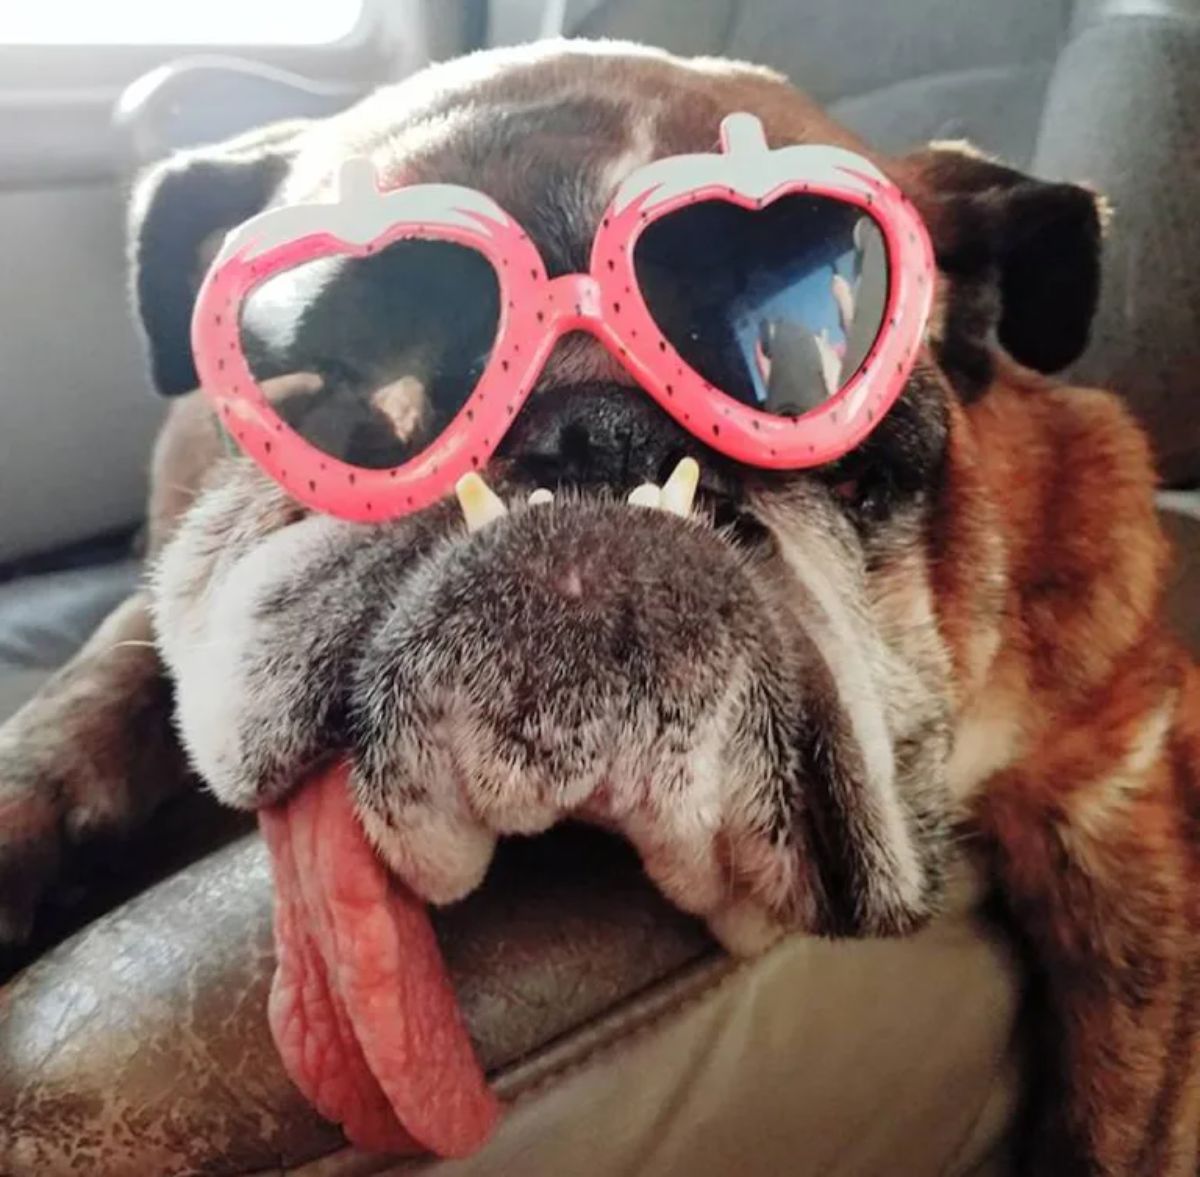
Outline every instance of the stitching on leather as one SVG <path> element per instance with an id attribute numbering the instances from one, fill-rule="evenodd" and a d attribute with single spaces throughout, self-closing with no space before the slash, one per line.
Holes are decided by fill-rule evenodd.
<path id="1" fill-rule="evenodd" d="M 501 1097 L 507 1106 L 514 1107 L 543 1092 L 549 1087 L 614 1053 L 618 1047 L 626 1047 L 642 1039 L 666 1021 L 704 1002 L 743 974 L 750 962 L 719 957 L 696 966 L 713 973 L 697 983 L 697 987 L 688 989 L 676 1000 L 664 999 L 662 1004 L 639 1017 L 635 1011 L 618 1009 L 589 1028 L 598 1036 L 577 1054 L 568 1056 L 521 1087 L 518 1079 L 516 1091 L 504 1092 Z M 604 1027 L 604 1020 L 620 1021 L 618 1025 Z M 620 1011 L 625 1015 L 618 1020 L 614 1015 Z"/>
<path id="2" fill-rule="evenodd" d="M 749 965 L 770 956 L 770 951 L 754 961 L 740 961 L 721 955 L 702 958 L 688 966 L 688 971 L 701 974 L 693 979 L 677 974 L 661 980 L 591 1022 L 584 1023 L 508 1069 L 515 1085 L 514 1091 L 496 1091 L 508 1110 L 544 1092 L 548 1088 L 624 1046 L 640 1040 L 668 1019 L 700 1004 L 741 975 Z M 328 1171 L 336 1174 L 341 1163 L 351 1163 L 357 1159 L 354 1148 L 345 1148 L 301 1163 L 298 1168 L 285 1170 L 256 1170 L 246 1177 L 273 1177 L 277 1172 L 320 1173 L 322 1165 L 332 1166 Z M 368 1163 L 352 1171 L 358 1175 L 384 1171 L 399 1174 L 418 1173 L 435 1158 L 424 1156 L 407 1158 L 380 1157 L 378 1169 Z M 522 1084 L 519 1078 L 520 1070 L 536 1067 L 538 1056 L 560 1049 L 565 1057 Z M 587 1034 L 590 1042 L 577 1053 L 569 1052 L 570 1038 L 577 1034 Z M 663 988 L 678 986 L 681 991 L 675 998 L 658 996 Z M 489 1077 L 494 1088 L 504 1083 L 505 1071 Z M 644 1004 L 653 1007 L 639 1014 L 638 1006 Z"/>
<path id="3" fill-rule="evenodd" d="M 998 1051 L 991 1067 L 992 1080 L 982 1093 L 978 1106 L 953 1149 L 938 1177 L 950 1177 L 962 1173 L 969 1151 L 977 1141 L 977 1134 L 992 1110 L 994 1097 L 1008 1084 L 1015 1082 L 1020 1086 L 1020 1074 L 1014 1074 L 1013 1051 L 1020 1032 L 1021 1021 L 1018 1014 L 1012 1034 Z M 993 1139 L 989 1147 L 989 1153 L 1000 1144 L 1000 1139 Z M 985 1152 L 972 1168 L 977 1168 L 989 1155 Z"/>

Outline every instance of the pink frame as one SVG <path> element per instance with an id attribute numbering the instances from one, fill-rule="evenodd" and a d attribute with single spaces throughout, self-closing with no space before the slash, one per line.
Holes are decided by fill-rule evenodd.
<path id="1" fill-rule="evenodd" d="M 594 238 L 589 272 L 548 279 L 542 260 L 524 230 L 490 198 L 471 189 L 450 185 L 417 185 L 380 192 L 369 160 L 351 159 L 342 169 L 336 201 L 268 210 L 231 233 L 205 279 L 196 306 L 191 337 L 202 386 L 237 445 L 297 499 L 315 509 L 352 520 L 381 520 L 417 510 L 443 497 L 463 474 L 486 464 L 530 393 L 554 345 L 566 333 L 585 330 L 599 339 L 650 396 L 684 428 L 713 449 L 743 463 L 772 469 L 803 469 L 836 460 L 860 443 L 900 395 L 921 347 L 933 296 L 934 260 L 927 232 L 913 205 L 868 160 L 841 148 L 808 145 L 769 150 L 757 117 L 735 113 L 721 123 L 722 153 L 670 157 L 637 170 L 620 186 Z M 489 259 L 498 277 L 502 305 L 495 343 L 478 385 L 446 430 L 412 461 L 392 469 L 357 468 L 322 452 L 284 424 L 255 380 L 240 347 L 239 326 L 242 302 L 257 285 L 279 272 L 317 258 L 335 255 L 364 256 L 400 239 L 435 238 L 471 246 Z M 772 416 L 725 395 L 687 366 L 655 324 L 637 285 L 633 260 L 638 235 L 654 220 L 690 203 L 713 198 L 756 209 L 797 191 L 825 195 L 861 207 L 880 226 L 889 259 L 889 289 L 881 332 L 856 373 L 825 404 L 797 419 Z"/>

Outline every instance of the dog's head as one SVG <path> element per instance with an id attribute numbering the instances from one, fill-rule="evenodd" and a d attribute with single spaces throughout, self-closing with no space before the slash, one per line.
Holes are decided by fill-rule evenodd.
<path id="1" fill-rule="evenodd" d="M 536 831 L 571 813 L 618 825 L 637 845 L 652 875 L 674 899 L 715 919 L 747 896 L 787 922 L 830 933 L 890 932 L 914 926 L 936 907 L 952 807 L 978 775 L 952 761 L 953 730 L 995 651 L 1003 599 L 1004 529 L 971 466 L 968 406 L 987 396 L 997 363 L 1056 370 L 1082 349 L 1096 296 L 1100 222 L 1095 198 L 1077 186 L 1041 183 L 949 144 L 893 160 L 874 155 L 775 74 L 744 65 L 679 59 L 626 46 L 560 46 L 477 56 L 431 70 L 325 122 L 281 126 L 221 147 L 193 151 L 154 170 L 138 190 L 132 227 L 136 290 L 158 387 L 172 395 L 196 386 L 187 333 L 199 279 L 223 231 L 264 208 L 320 196 L 347 154 L 368 154 L 383 177 L 464 184 L 490 195 L 525 228 L 552 274 L 584 270 L 599 217 L 623 177 L 655 157 L 713 150 L 721 117 L 739 109 L 759 115 L 772 144 L 832 142 L 871 156 L 909 194 L 929 225 L 941 273 L 928 348 L 895 406 L 863 445 L 829 467 L 781 475 L 743 467 L 706 448 L 654 405 L 598 343 L 580 335 L 563 340 L 485 474 L 514 503 L 540 485 L 558 492 L 553 510 L 522 507 L 472 535 L 448 506 L 371 527 L 309 516 L 245 461 L 224 462 L 186 515 L 160 564 L 158 639 L 178 683 L 180 728 L 197 766 L 223 800 L 250 806 L 276 797 L 328 748 L 351 750 L 360 816 L 382 853 L 426 896 L 450 899 L 479 881 L 497 832 Z M 376 360 L 389 346 L 389 316 L 422 314 L 432 335 L 447 328 L 407 291 L 374 291 L 354 323 L 328 321 L 318 285 L 286 328 L 294 341 L 336 331 Z M 702 467 L 698 511 L 688 520 L 624 503 L 634 486 L 661 482 L 684 454 Z"/>

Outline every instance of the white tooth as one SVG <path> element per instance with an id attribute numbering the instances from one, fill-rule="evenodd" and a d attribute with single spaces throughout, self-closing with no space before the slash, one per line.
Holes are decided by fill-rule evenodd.
<path id="1" fill-rule="evenodd" d="M 528 504 L 531 506 L 554 503 L 554 493 L 546 488 L 537 488 L 528 496 Z"/>
<path id="2" fill-rule="evenodd" d="M 678 464 L 662 488 L 661 495 L 661 509 L 686 518 L 690 514 L 698 485 L 700 470 L 697 461 L 690 457 L 685 457 Z"/>
<path id="3" fill-rule="evenodd" d="M 662 491 L 658 486 L 652 483 L 646 483 L 637 487 L 628 495 L 627 502 L 632 505 L 641 507 L 660 508 Z"/>
<path id="4" fill-rule="evenodd" d="M 470 532 L 475 532 L 490 523 L 507 515 L 507 508 L 503 502 L 487 485 L 481 476 L 474 472 L 463 475 L 456 484 L 455 492 Z"/>

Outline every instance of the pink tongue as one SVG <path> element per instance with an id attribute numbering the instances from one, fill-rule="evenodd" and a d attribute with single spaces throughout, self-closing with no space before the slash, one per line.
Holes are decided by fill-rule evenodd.
<path id="1" fill-rule="evenodd" d="M 260 813 L 260 825 L 272 859 L 276 893 L 275 930 L 277 966 L 269 1001 L 269 1020 L 280 1055 L 291 1078 L 322 1115 L 341 1124 L 350 1142 L 366 1150 L 400 1152 L 426 1149 L 444 1156 L 465 1156 L 480 1147 L 491 1133 L 499 1110 L 474 1056 L 424 907 L 390 878 L 365 840 L 352 808 L 344 764 L 309 779 L 286 803 Z"/>

